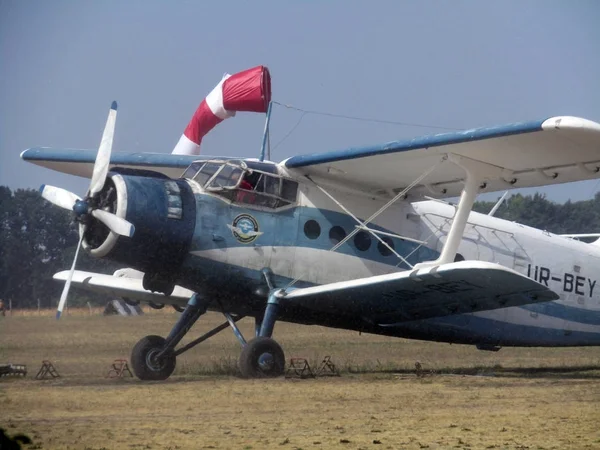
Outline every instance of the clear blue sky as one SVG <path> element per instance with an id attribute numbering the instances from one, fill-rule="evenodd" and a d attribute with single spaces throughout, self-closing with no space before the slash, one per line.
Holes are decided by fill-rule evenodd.
<path id="1" fill-rule="evenodd" d="M 312 110 L 461 129 L 562 115 L 576 115 L 600 122 L 600 1 L 378 1 L 370 2 L 336 1 L 169 2 L 163 1 L 40 1 L 0 0 L 0 183 L 14 189 L 52 183 L 84 195 L 88 181 L 21 162 L 19 152 L 31 146 L 97 148 L 112 99 L 120 102 L 114 151 L 170 152 L 197 106 L 226 71 L 231 73 L 264 63 L 271 69 L 274 100 Z M 375 124 L 308 115 L 272 155 L 275 161 L 297 154 L 332 150 L 439 132 L 436 128 Z M 203 140 L 203 154 L 257 157 L 264 123 L 264 115 L 242 113 L 220 125 Z M 549 198 L 558 201 L 585 199 L 600 189 L 600 183 L 595 181 L 544 189 Z M 272 122 L 272 143 L 276 143 L 296 125 L 301 113 L 276 107 Z"/>

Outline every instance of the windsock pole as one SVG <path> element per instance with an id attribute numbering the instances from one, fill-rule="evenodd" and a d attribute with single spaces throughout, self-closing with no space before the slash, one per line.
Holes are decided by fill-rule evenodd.
<path id="1" fill-rule="evenodd" d="M 272 107 L 272 103 L 270 100 L 266 114 L 266 119 L 262 142 L 260 158 L 259 159 L 260 161 L 264 161 L 265 157 L 265 152 L 266 148 L 267 138 L 269 134 L 269 126 Z M 269 152 L 268 159 L 270 160 L 271 156 L 270 153 L 270 149 Z"/>

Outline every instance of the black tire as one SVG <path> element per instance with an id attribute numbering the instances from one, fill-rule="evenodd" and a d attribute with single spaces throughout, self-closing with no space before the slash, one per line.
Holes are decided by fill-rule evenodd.
<path id="1" fill-rule="evenodd" d="M 280 345 L 273 339 L 266 337 L 258 337 L 248 342 L 242 351 L 239 360 L 239 367 L 242 377 L 247 378 L 268 378 L 280 376 L 284 374 L 285 366 L 285 358 L 284 353 Z"/>
<path id="2" fill-rule="evenodd" d="M 148 302 L 149 306 L 153 308 L 154 309 L 160 310 L 160 309 L 164 308 L 165 304 L 159 304 L 152 302 Z"/>
<path id="3" fill-rule="evenodd" d="M 131 354 L 131 362 L 133 371 L 138 378 L 145 381 L 150 380 L 166 380 L 173 372 L 176 365 L 176 358 L 172 351 L 166 353 L 158 360 L 152 357 L 163 349 L 166 341 L 164 338 L 154 335 L 143 337 L 134 347 Z"/>

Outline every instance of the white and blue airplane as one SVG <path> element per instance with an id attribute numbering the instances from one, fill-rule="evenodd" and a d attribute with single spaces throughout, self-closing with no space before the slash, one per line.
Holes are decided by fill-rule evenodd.
<path id="1" fill-rule="evenodd" d="M 278 163 L 265 160 L 150 153 L 111 153 L 116 114 L 113 103 L 99 150 L 32 148 L 21 153 L 24 160 L 59 171 L 91 178 L 90 189 L 83 199 L 63 189 L 44 185 L 41 194 L 51 202 L 72 211 L 80 225 L 80 245 L 95 257 L 108 258 L 128 267 L 112 275 L 75 271 L 77 252 L 71 269 L 54 275 L 66 283 L 58 308 L 61 313 L 71 284 L 136 301 L 184 309 L 168 337 L 150 335 L 137 342 L 130 357 L 135 374 L 142 380 L 164 380 L 173 373 L 178 355 L 230 326 L 243 346 L 238 364 L 243 377 L 279 376 L 285 369 L 284 351 L 272 337 L 277 320 L 407 338 L 475 345 L 482 350 L 496 350 L 503 346 L 581 346 L 600 345 L 600 242 L 587 243 L 472 211 L 473 202 L 479 193 L 592 179 L 600 177 L 600 123 L 568 116 L 435 135 L 361 148 L 292 157 Z M 207 309 L 223 313 L 227 321 L 187 345 L 177 348 L 182 338 Z M 257 331 L 250 341 L 245 339 L 235 323 L 243 317 L 254 317 Z M 457 206 L 443 200 L 461 195 Z"/>

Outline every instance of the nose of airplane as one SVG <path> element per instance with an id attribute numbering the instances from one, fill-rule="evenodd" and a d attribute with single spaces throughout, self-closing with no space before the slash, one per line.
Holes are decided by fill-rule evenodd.
<path id="1" fill-rule="evenodd" d="M 147 173 L 132 175 L 121 173 L 110 173 L 104 188 L 99 195 L 101 208 L 135 225 L 135 234 L 127 239 L 112 231 L 98 220 L 90 220 L 83 237 L 83 246 L 95 257 L 106 257 L 147 273 L 166 273 L 177 269 L 190 248 L 196 223 L 196 208 L 194 195 L 187 183 L 182 180 L 173 180 L 159 174 Z"/>

